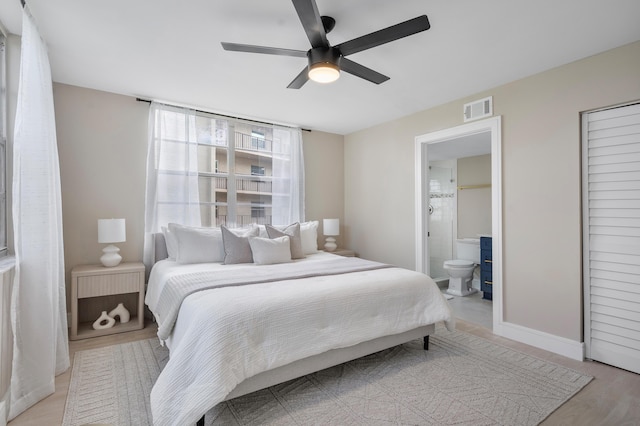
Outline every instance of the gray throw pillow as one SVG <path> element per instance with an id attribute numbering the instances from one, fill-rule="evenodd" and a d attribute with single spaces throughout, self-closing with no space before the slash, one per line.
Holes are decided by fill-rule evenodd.
<path id="1" fill-rule="evenodd" d="M 237 235 L 240 231 L 233 232 L 223 225 L 221 228 L 225 256 L 224 257 L 223 263 L 226 264 L 253 263 L 253 257 L 251 248 L 248 237 L 257 235 L 257 228 L 248 230 L 244 233 Z"/>
<path id="2" fill-rule="evenodd" d="M 306 257 L 303 250 L 300 229 L 300 224 L 296 222 L 296 223 L 290 225 L 283 229 L 282 231 L 270 225 L 265 226 L 268 235 L 271 239 L 284 236 L 289 236 L 290 242 L 291 259 L 300 259 Z"/>

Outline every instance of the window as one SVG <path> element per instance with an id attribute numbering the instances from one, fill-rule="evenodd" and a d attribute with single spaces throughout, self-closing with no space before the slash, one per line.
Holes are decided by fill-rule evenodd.
<path id="1" fill-rule="evenodd" d="M 262 203 L 258 202 L 252 202 L 251 205 L 251 217 L 254 219 L 265 218 L 266 216 L 265 208 Z"/>
<path id="2" fill-rule="evenodd" d="M 265 167 L 261 166 L 253 165 L 251 165 L 251 175 L 254 176 L 264 176 L 265 174 Z"/>
<path id="3" fill-rule="evenodd" d="M 7 135 L 6 126 L 7 118 L 6 97 L 7 93 L 6 80 L 6 38 L 4 33 L 0 31 L 0 257 L 7 255 L 7 213 L 6 168 L 7 160 L 6 155 Z"/>
<path id="4" fill-rule="evenodd" d="M 273 152 L 266 152 L 266 147 L 272 146 L 269 140 L 272 133 L 266 129 L 255 130 L 250 123 L 223 119 L 199 113 L 196 117 L 196 128 L 201 129 L 218 129 L 217 137 L 212 139 L 206 132 L 199 130 L 198 151 L 198 162 L 200 217 L 202 226 L 243 226 L 253 223 L 271 223 L 271 191 L 273 177 L 272 173 Z M 245 143 L 250 140 L 250 147 Z M 230 139 L 236 143 L 229 144 Z"/>
<path id="5" fill-rule="evenodd" d="M 256 130 L 252 130 L 251 132 L 251 136 L 252 148 L 257 150 L 258 149 L 264 149 L 266 148 L 266 144 L 265 135 L 263 132 Z"/>
<path id="6" fill-rule="evenodd" d="M 284 128 L 224 117 L 187 109 L 152 103 L 150 114 L 154 123 L 150 137 L 145 228 L 147 233 L 160 232 L 161 228 L 172 222 L 195 226 L 214 227 L 224 225 L 232 227 L 253 224 L 286 224 L 304 220 L 303 202 L 304 180 L 301 133 L 299 129 Z"/>

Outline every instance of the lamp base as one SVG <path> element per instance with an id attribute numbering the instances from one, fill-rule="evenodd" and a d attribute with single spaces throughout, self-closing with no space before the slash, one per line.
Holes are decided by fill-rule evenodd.
<path id="1" fill-rule="evenodd" d="M 327 237 L 324 246 L 325 251 L 332 252 L 336 250 L 337 249 L 336 240 L 335 238 L 331 237 Z"/>
<path id="2" fill-rule="evenodd" d="M 106 267 L 115 267 L 121 262 L 122 258 L 118 253 L 120 249 L 114 245 L 110 245 L 102 249 L 104 254 L 100 258 L 101 263 Z"/>

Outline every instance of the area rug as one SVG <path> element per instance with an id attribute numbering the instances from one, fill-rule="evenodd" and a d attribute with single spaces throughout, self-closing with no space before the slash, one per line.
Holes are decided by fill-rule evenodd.
<path id="1" fill-rule="evenodd" d="M 431 336 L 429 351 L 422 350 L 422 341 L 418 340 L 219 404 L 207 413 L 204 421 L 208 425 L 417 425 L 537 425 L 593 379 L 567 368 L 518 352 L 464 332 L 449 332 L 439 326 L 436 334 Z M 168 359 L 167 350 L 158 344 L 158 339 L 150 339 L 76 353 L 65 411 L 63 425 L 74 426 L 95 424 L 122 425 L 152 425 L 148 395 L 155 380 Z"/>

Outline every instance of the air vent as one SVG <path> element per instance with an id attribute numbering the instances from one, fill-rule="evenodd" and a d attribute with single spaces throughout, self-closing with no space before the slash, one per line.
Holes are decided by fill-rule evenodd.
<path id="1" fill-rule="evenodd" d="M 488 97 L 483 99 L 468 103 L 464 105 L 463 116 L 464 114 L 464 122 L 475 120 L 482 118 L 488 117 L 493 115 L 492 101 L 492 97 Z"/>

